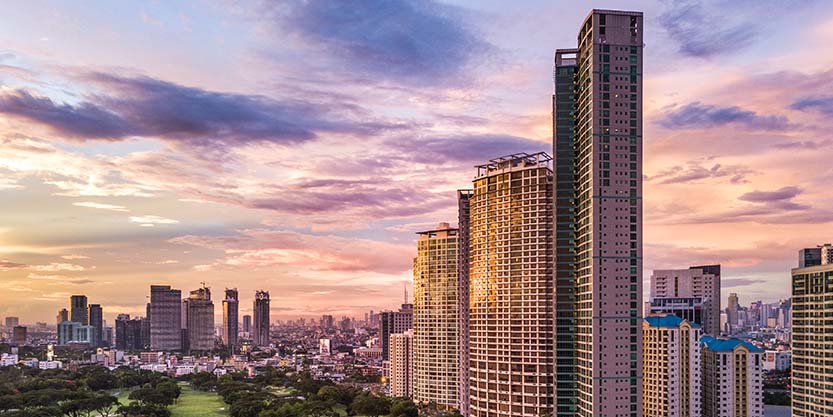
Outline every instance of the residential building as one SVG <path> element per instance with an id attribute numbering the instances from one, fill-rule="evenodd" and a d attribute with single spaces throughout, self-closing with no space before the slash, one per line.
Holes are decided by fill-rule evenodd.
<path id="1" fill-rule="evenodd" d="M 704 266 L 694 266 L 684 269 L 654 270 L 651 277 L 651 288 L 650 292 L 652 311 L 657 313 L 665 311 L 685 318 L 694 323 L 700 324 L 704 334 L 720 336 L 720 304 L 721 282 L 721 265 L 706 265 Z M 672 307 L 677 311 L 668 311 Z"/>
<path id="2" fill-rule="evenodd" d="M 63 308 L 64 309 L 59 310 L 57 315 L 56 318 L 56 324 L 59 323 L 66 321 L 69 321 L 69 313 L 67 309 Z"/>
<path id="3" fill-rule="evenodd" d="M 470 242 L 469 238 L 470 224 L 470 199 L 473 195 L 473 190 L 458 190 L 458 277 L 458 313 L 459 317 L 458 332 L 459 337 L 458 348 L 458 359 L 459 363 L 458 376 L 458 409 L 462 416 L 469 416 L 470 377 L 469 352 L 470 347 L 469 338 L 470 325 L 469 282 L 470 254 L 469 248 Z"/>
<path id="4" fill-rule="evenodd" d="M 94 328 L 95 333 L 92 338 L 93 342 L 92 343 L 93 346 L 97 347 L 102 345 L 103 335 L 103 312 L 102 307 L 98 304 L 89 304 L 87 318 L 88 316 L 88 324 Z"/>
<path id="5" fill-rule="evenodd" d="M 131 319 L 129 315 L 125 314 L 120 314 L 117 318 L 115 324 L 116 341 L 115 345 L 118 350 L 135 351 L 146 349 L 147 342 L 143 337 L 143 325 L 146 320 L 139 318 Z"/>
<path id="6" fill-rule="evenodd" d="M 825 265 L 833 263 L 833 245 L 826 243 L 813 248 L 807 248 L 799 250 L 799 268 L 822 265 Z"/>
<path id="7" fill-rule="evenodd" d="M 185 305 L 188 341 L 188 346 L 189 350 L 202 351 L 209 351 L 214 348 L 214 306 L 210 291 L 207 287 L 203 287 L 196 290 L 191 291 L 188 298 L 182 301 Z"/>
<path id="8" fill-rule="evenodd" d="M 242 326 L 243 330 L 242 331 L 247 335 L 251 333 L 252 322 L 251 318 L 252 319 L 251 315 L 244 315 L 242 321 Z"/>
<path id="9" fill-rule="evenodd" d="M 763 417 L 763 393 L 762 374 L 763 350 L 746 341 L 737 338 L 721 339 L 710 336 L 702 336 L 701 341 L 702 381 L 702 405 L 701 409 L 703 417 Z"/>
<path id="10" fill-rule="evenodd" d="M 222 303 L 223 307 L 223 315 L 222 340 L 224 345 L 233 353 L 236 349 L 238 337 L 239 311 L 239 298 L 237 288 L 229 289 L 225 288 L 225 297 Z"/>
<path id="11" fill-rule="evenodd" d="M 726 311 L 728 323 L 730 328 L 730 334 L 736 332 L 740 326 L 739 316 L 740 308 L 738 296 L 736 293 L 730 293 L 728 298 L 728 302 Z"/>
<path id="12" fill-rule="evenodd" d="M 12 343 L 17 346 L 22 346 L 26 344 L 27 340 L 27 327 L 17 325 L 12 327 L 11 331 L 12 337 Z"/>
<path id="13" fill-rule="evenodd" d="M 762 369 L 766 371 L 789 371 L 791 368 L 791 351 L 787 350 L 767 350 L 764 356 Z"/>
<path id="14" fill-rule="evenodd" d="M 554 415 L 589 417 L 642 416 L 642 232 L 642 86 L 643 16 L 641 12 L 592 10 L 580 27 L 577 48 L 555 50 L 553 110 L 554 167 L 555 265 L 555 393 Z M 492 410 L 489 417 L 503 414 Z"/>
<path id="15" fill-rule="evenodd" d="M 458 404 L 459 364 L 458 360 L 459 344 L 458 328 L 460 320 L 458 302 L 458 229 L 450 228 L 448 223 L 440 223 L 436 229 L 418 233 L 417 246 L 417 255 L 414 259 L 413 276 L 414 295 L 413 306 L 413 365 L 412 388 L 414 401 L 420 403 L 434 403 L 449 409 L 456 409 Z"/>
<path id="16" fill-rule="evenodd" d="M 643 408 L 645 417 L 701 417 L 701 389 L 700 326 L 680 317 L 669 315 L 651 316 L 645 318 L 643 324 Z"/>
<path id="17" fill-rule="evenodd" d="M 89 324 L 88 316 L 88 312 L 87 297 L 84 295 L 74 295 L 70 297 L 70 321 L 81 323 L 83 325 Z"/>
<path id="18" fill-rule="evenodd" d="M 269 291 L 256 291 L 253 308 L 253 341 L 256 346 L 268 346 L 270 343 L 270 306 Z"/>
<path id="19" fill-rule="evenodd" d="M 402 333 L 413 328 L 413 304 L 403 303 L 398 311 L 388 311 L 380 313 L 379 333 L 379 337 L 383 353 L 383 360 L 389 360 L 390 336 L 396 333 Z"/>
<path id="20" fill-rule="evenodd" d="M 150 349 L 168 351 L 177 351 L 182 349 L 182 325 L 181 290 L 173 289 L 167 285 L 152 285 L 151 290 L 149 308 L 150 332 Z"/>
<path id="21" fill-rule="evenodd" d="M 469 355 L 470 385 L 469 414 L 474 417 L 525 416 L 538 416 L 552 411 L 553 373 L 554 316 L 552 198 L 552 180 L 551 157 L 544 152 L 533 154 L 516 154 L 497 158 L 477 167 L 473 193 L 470 198 L 469 235 L 469 309 Z"/>
<path id="22" fill-rule="evenodd" d="M 75 340 L 74 339 L 76 332 L 76 328 L 83 325 L 81 323 L 70 321 L 65 321 L 58 324 L 57 328 L 58 344 L 64 346 Z"/>
<path id="23" fill-rule="evenodd" d="M 413 332 L 409 330 L 403 333 L 398 333 L 390 335 L 389 366 L 389 395 L 392 397 L 411 397 L 413 384 Z"/>
<path id="24" fill-rule="evenodd" d="M 830 358 L 833 347 L 833 340 L 828 333 L 833 315 L 833 305 L 830 301 L 833 297 L 833 263 L 792 269 L 792 318 L 791 322 L 792 336 L 791 344 L 792 412 L 794 417 L 817 417 L 833 415 L 833 384 L 829 375 L 833 375 L 833 362 Z"/>

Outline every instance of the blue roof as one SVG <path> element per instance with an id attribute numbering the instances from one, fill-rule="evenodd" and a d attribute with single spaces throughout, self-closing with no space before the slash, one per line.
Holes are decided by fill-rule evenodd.
<path id="1" fill-rule="evenodd" d="M 650 326 L 655 327 L 677 327 L 685 320 L 673 314 L 668 314 L 663 316 L 653 316 L 645 317 L 644 319 Z M 699 327 L 699 325 L 694 323 L 689 323 L 694 327 Z"/>
<path id="2" fill-rule="evenodd" d="M 700 338 L 701 344 L 706 345 L 710 351 L 733 351 L 737 346 L 742 345 L 749 349 L 752 352 L 763 352 L 763 349 L 760 348 L 747 341 L 736 338 L 725 339 L 717 338 L 710 336 L 704 336 Z"/>

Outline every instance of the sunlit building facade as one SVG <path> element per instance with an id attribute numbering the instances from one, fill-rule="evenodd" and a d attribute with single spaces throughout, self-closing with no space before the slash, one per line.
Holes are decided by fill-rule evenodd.
<path id="1" fill-rule="evenodd" d="M 554 139 L 556 267 L 556 397 L 554 414 L 560 416 L 603 417 L 637 417 L 642 415 L 642 195 L 642 74 L 643 16 L 640 12 L 593 10 L 580 27 L 577 48 L 557 50 L 555 54 L 553 112 Z"/>
<path id="2" fill-rule="evenodd" d="M 702 401 L 701 411 L 703 417 L 763 417 L 763 385 L 762 380 L 763 350 L 746 341 L 735 338 L 723 339 L 704 335 L 701 339 L 702 380 Z M 815 416 L 830 416 L 822 412 L 818 414 L 804 414 Z M 795 417 L 795 407 L 792 413 Z"/>
<path id="3" fill-rule="evenodd" d="M 436 229 L 418 233 L 417 248 L 417 255 L 414 259 L 413 342 L 413 400 L 422 403 L 434 403 L 447 408 L 456 408 L 458 404 L 459 365 L 458 354 L 460 312 L 458 306 L 458 229 L 450 228 L 448 223 L 440 223 Z"/>
<path id="4" fill-rule="evenodd" d="M 643 404 L 645 417 L 701 417 L 701 383 L 700 326 L 673 315 L 645 317 L 643 324 Z"/>
<path id="5" fill-rule="evenodd" d="M 186 318 L 185 317 L 188 339 L 188 346 L 190 350 L 205 351 L 213 349 L 214 345 L 214 306 L 209 289 L 204 287 L 191 291 L 188 298 L 182 301 L 186 304 L 185 312 Z"/>
<path id="6" fill-rule="evenodd" d="M 469 342 L 470 401 L 469 415 L 477 417 L 520 416 L 537 416 L 552 412 L 553 390 L 553 345 L 554 341 L 553 276 L 552 181 L 551 157 L 545 153 L 508 155 L 479 166 L 470 203 L 469 234 L 470 327 Z"/>
<path id="7" fill-rule="evenodd" d="M 270 296 L 268 291 L 259 291 L 261 290 L 255 292 L 255 298 L 253 304 L 253 322 L 252 335 L 253 341 L 256 346 L 268 346 L 270 343 Z"/>
<path id="8" fill-rule="evenodd" d="M 223 314 L 222 341 L 224 345 L 233 353 L 236 349 L 238 337 L 239 311 L 239 296 L 238 291 L 235 287 L 231 289 L 225 288 L 225 297 L 222 302 Z"/>
<path id="9" fill-rule="evenodd" d="M 413 393 L 413 334 L 411 330 L 401 333 L 392 334 L 390 339 L 389 354 L 389 395 L 392 397 L 411 397 Z"/>

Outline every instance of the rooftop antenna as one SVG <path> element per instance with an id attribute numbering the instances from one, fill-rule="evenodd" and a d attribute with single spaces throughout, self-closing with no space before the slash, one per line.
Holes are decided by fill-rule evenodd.
<path id="1" fill-rule="evenodd" d="M 403 304 L 408 304 L 407 287 L 407 283 L 405 282 L 403 282 L 403 286 L 404 294 Z"/>

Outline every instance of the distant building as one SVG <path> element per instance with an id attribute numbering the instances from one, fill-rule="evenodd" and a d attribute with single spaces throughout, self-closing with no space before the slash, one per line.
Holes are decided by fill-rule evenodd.
<path id="1" fill-rule="evenodd" d="M 252 316 L 250 315 L 244 315 L 242 321 L 243 328 L 242 331 L 248 335 L 251 333 L 252 327 Z"/>
<path id="2" fill-rule="evenodd" d="M 95 332 L 92 338 L 93 341 L 92 344 L 95 347 L 101 346 L 103 338 L 103 312 L 102 307 L 98 304 L 89 304 L 88 309 L 88 324 L 94 328 Z"/>
<path id="3" fill-rule="evenodd" d="M 380 313 L 379 336 L 383 353 L 383 359 L 389 360 L 390 336 L 396 333 L 402 333 L 413 328 L 413 304 L 401 304 L 399 311 L 388 311 Z"/>
<path id="4" fill-rule="evenodd" d="M 204 351 L 208 351 L 214 348 L 214 305 L 211 299 L 210 289 L 204 287 L 190 292 L 189 297 L 183 300 L 186 307 L 186 324 L 188 339 L 188 346 L 190 350 Z"/>
<path id="5" fill-rule="evenodd" d="M 27 340 L 27 327 L 17 325 L 12 327 L 12 342 L 17 346 L 22 346 L 26 344 Z"/>
<path id="6" fill-rule="evenodd" d="M 223 319 L 222 336 L 223 343 L 231 352 L 235 352 L 238 338 L 239 310 L 239 296 L 236 288 L 230 289 L 226 288 L 225 293 L 225 297 L 222 302 L 223 308 Z"/>
<path id="7" fill-rule="evenodd" d="M 833 245 L 826 243 L 813 248 L 807 248 L 799 250 L 799 268 L 822 265 L 833 264 Z"/>
<path id="8" fill-rule="evenodd" d="M 707 265 L 705 266 L 693 266 L 687 269 L 656 270 L 652 273 L 651 280 L 651 313 L 671 313 L 700 325 L 703 333 L 715 336 L 720 336 L 721 288 L 721 265 Z"/>
<path id="9" fill-rule="evenodd" d="M 701 340 L 702 380 L 702 417 L 761 417 L 763 413 L 763 389 L 762 380 L 763 350 L 745 341 L 738 339 L 720 339 L 705 335 Z"/>
<path id="10" fill-rule="evenodd" d="M 730 333 L 735 332 L 739 327 L 739 314 L 740 308 L 738 295 L 735 293 L 730 293 L 728 299 L 727 310 L 726 308 L 727 319 L 730 329 Z"/>
<path id="11" fill-rule="evenodd" d="M 150 348 L 154 350 L 175 351 L 182 349 L 182 335 L 181 326 L 182 322 L 181 291 L 174 289 L 167 285 L 151 285 L 151 300 L 149 304 L 150 336 Z"/>
<path id="12" fill-rule="evenodd" d="M 268 346 L 270 343 L 270 299 L 268 291 L 256 291 L 253 307 L 253 341 L 256 346 Z"/>
<path id="13" fill-rule="evenodd" d="M 470 200 L 473 195 L 473 190 L 457 190 L 458 204 L 458 308 L 459 322 L 457 326 L 459 335 L 458 350 L 459 365 L 458 370 L 458 410 L 464 416 L 469 416 L 470 378 L 470 354 L 469 350 L 470 324 L 469 285 L 470 249 Z"/>
<path id="14" fill-rule="evenodd" d="M 14 327 L 19 325 L 19 317 L 10 316 L 9 317 L 5 317 L 5 326 L 7 329 L 11 329 Z"/>
<path id="15" fill-rule="evenodd" d="M 770 371 L 774 370 L 779 371 L 789 371 L 791 368 L 791 351 L 787 350 L 776 351 L 774 350 L 767 350 L 764 355 L 763 364 L 763 370 Z"/>
<path id="16" fill-rule="evenodd" d="M 440 223 L 436 229 L 418 233 L 417 248 L 417 255 L 414 259 L 413 275 L 414 279 L 413 326 L 413 365 L 412 388 L 414 401 L 421 403 L 435 403 L 453 410 L 458 404 L 459 365 L 458 354 L 460 312 L 458 306 L 458 229 L 450 228 L 448 223 Z"/>
<path id="17" fill-rule="evenodd" d="M 413 384 L 413 332 L 409 330 L 402 333 L 393 334 L 390 336 L 389 361 L 389 394 L 393 397 L 411 397 Z"/>
<path id="18" fill-rule="evenodd" d="M 74 295 L 70 297 L 70 321 L 76 322 L 85 325 L 89 324 L 88 313 L 87 297 L 84 295 Z"/>
<path id="19" fill-rule="evenodd" d="M 69 321 L 65 321 L 58 324 L 57 328 L 58 344 L 63 346 L 67 345 L 74 340 L 77 326 L 78 327 L 83 325 L 77 322 Z"/>
<path id="20" fill-rule="evenodd" d="M 80 325 L 75 327 L 74 326 L 74 330 L 73 337 L 71 341 L 72 342 L 80 344 L 87 344 L 91 347 L 96 347 L 96 342 L 97 332 L 94 326 L 88 325 Z"/>
<path id="21" fill-rule="evenodd" d="M 701 417 L 701 391 L 700 326 L 692 324 L 686 320 L 673 315 L 645 317 L 643 324 L 643 408 L 645 417 Z"/>
<path id="22" fill-rule="evenodd" d="M 330 356 L 332 353 L 331 344 L 331 340 L 329 339 L 319 339 L 319 354 L 322 356 Z"/>
<path id="23" fill-rule="evenodd" d="M 116 334 L 116 348 L 120 350 L 133 351 L 137 351 L 145 349 L 149 342 L 144 337 L 143 329 L 146 323 L 146 319 L 138 318 L 130 319 L 130 316 L 126 314 L 120 314 L 116 320 L 115 332 Z"/>
<path id="24" fill-rule="evenodd" d="M 63 309 L 59 310 L 56 317 L 56 324 L 59 323 L 66 321 L 69 321 L 69 313 L 67 309 L 63 308 Z"/>

